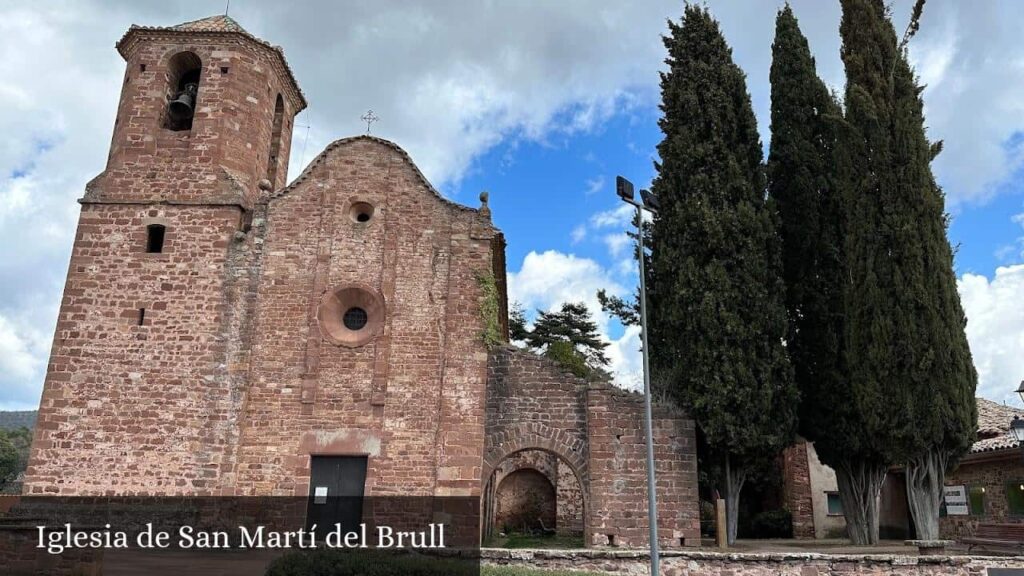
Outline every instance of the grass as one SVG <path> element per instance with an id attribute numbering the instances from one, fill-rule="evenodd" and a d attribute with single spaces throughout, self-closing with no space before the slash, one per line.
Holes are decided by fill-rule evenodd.
<path id="1" fill-rule="evenodd" d="M 530 548 L 535 549 L 569 549 L 584 548 L 583 536 L 556 535 L 548 536 L 533 535 L 518 533 L 511 533 L 505 536 L 494 536 L 485 543 L 485 547 L 516 549 Z"/>

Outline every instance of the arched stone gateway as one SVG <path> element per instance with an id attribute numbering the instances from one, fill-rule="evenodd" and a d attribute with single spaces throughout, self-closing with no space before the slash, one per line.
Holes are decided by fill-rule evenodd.
<path id="1" fill-rule="evenodd" d="M 604 382 L 588 382 L 567 372 L 552 361 L 513 346 L 493 349 L 489 354 L 484 457 L 482 472 L 483 522 L 485 539 L 509 517 L 517 517 L 507 507 L 517 503 L 524 508 L 534 503 L 515 499 L 516 482 L 505 488 L 503 483 L 521 470 L 532 469 L 536 474 L 525 473 L 516 480 L 520 485 L 545 479 L 555 488 L 555 525 L 547 531 L 569 531 L 574 513 L 576 530 L 583 532 L 585 545 L 642 546 L 647 542 L 646 446 L 643 431 L 643 397 L 614 387 Z M 659 542 L 664 548 L 699 545 L 699 529 L 694 428 L 692 421 L 675 409 L 655 407 L 654 434 L 657 486 L 659 498 Z M 539 502 L 544 505 L 524 512 L 543 519 L 550 511 L 550 503 Z M 577 496 L 572 495 L 570 484 L 578 486 Z"/>
<path id="2" fill-rule="evenodd" d="M 557 453 L 542 448 L 528 448 L 508 455 L 488 474 L 483 491 L 484 539 L 508 531 L 541 534 L 557 534 L 563 536 L 583 536 L 586 513 L 586 495 L 583 482 L 573 466 Z"/>

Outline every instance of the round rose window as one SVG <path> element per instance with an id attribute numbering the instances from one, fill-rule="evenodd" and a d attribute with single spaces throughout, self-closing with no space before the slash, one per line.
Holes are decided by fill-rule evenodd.
<path id="1" fill-rule="evenodd" d="M 361 286 L 350 286 L 333 290 L 327 293 L 322 300 L 318 312 L 319 326 L 324 337 L 335 344 L 348 347 L 363 346 L 382 332 L 385 310 L 383 298 L 375 292 Z"/>

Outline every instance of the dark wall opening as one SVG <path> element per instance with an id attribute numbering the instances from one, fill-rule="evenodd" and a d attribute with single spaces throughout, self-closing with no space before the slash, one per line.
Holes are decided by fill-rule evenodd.
<path id="1" fill-rule="evenodd" d="M 202 63 L 198 56 L 191 52 L 181 52 L 173 56 L 168 63 L 167 78 L 167 105 L 165 109 L 163 124 L 164 128 L 176 131 L 191 131 L 194 115 L 198 99 L 198 94 L 202 70 Z"/>

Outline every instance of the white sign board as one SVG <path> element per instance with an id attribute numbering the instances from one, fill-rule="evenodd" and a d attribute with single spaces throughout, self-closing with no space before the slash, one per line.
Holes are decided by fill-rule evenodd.
<path id="1" fill-rule="evenodd" d="M 967 491 L 965 486 L 962 485 L 958 486 L 944 486 L 944 499 L 946 507 L 946 513 L 951 516 L 962 515 L 968 515 L 969 511 L 968 506 Z"/>
<path id="2" fill-rule="evenodd" d="M 327 500 L 328 491 L 328 487 L 322 486 L 316 486 L 314 493 L 314 504 L 325 504 Z"/>

